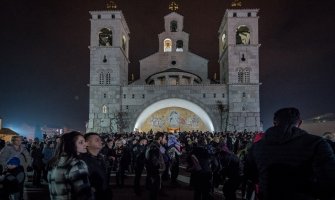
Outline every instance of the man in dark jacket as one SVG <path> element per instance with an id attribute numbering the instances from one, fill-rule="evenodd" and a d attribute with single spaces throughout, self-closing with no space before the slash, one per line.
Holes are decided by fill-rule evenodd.
<path id="1" fill-rule="evenodd" d="M 106 165 L 106 161 L 103 155 L 99 153 L 102 148 L 102 141 L 98 133 L 88 133 L 85 135 L 85 139 L 87 144 L 87 153 L 81 155 L 82 160 L 84 160 L 88 167 L 89 173 L 89 178 L 92 189 L 94 192 L 95 198 L 96 200 L 105 199 L 106 195 L 110 200 L 112 198 L 112 194 L 111 189 L 108 182 L 109 178 L 108 170 Z"/>
<path id="2" fill-rule="evenodd" d="M 164 147 L 163 146 L 166 142 L 166 135 L 162 132 L 157 132 L 154 137 L 154 141 L 151 142 L 146 149 L 145 155 L 146 165 L 147 172 L 146 185 L 149 190 L 149 199 L 151 200 L 155 200 L 158 198 L 158 194 L 161 190 L 161 176 L 165 169 L 165 165 L 162 152 Z"/>
<path id="3" fill-rule="evenodd" d="M 141 194 L 140 185 L 140 180 L 142 173 L 144 169 L 145 163 L 145 154 L 147 142 L 147 139 L 144 137 L 139 139 L 139 143 L 133 146 L 133 154 L 135 166 L 134 165 L 135 170 L 134 189 L 136 194 L 139 195 Z"/>
<path id="4" fill-rule="evenodd" d="M 301 122 L 299 110 L 295 108 L 284 108 L 277 111 L 274 115 L 274 126 L 268 129 L 262 139 L 254 144 L 251 148 L 248 155 L 246 165 L 246 176 L 259 183 L 259 198 L 262 200 L 292 200 L 327 199 L 333 199 L 333 184 L 335 180 L 335 157 L 331 148 L 327 142 L 319 136 L 311 135 L 304 131 L 298 128 Z"/>
<path id="5" fill-rule="evenodd" d="M 221 177 L 223 181 L 223 193 L 225 197 L 225 200 L 236 200 L 236 192 L 241 182 L 242 178 L 243 171 L 242 168 L 242 164 L 238 157 L 225 146 L 219 148 L 218 158 L 219 160 L 221 171 Z"/>
<path id="6" fill-rule="evenodd" d="M 211 162 L 210 155 L 208 151 L 205 146 L 206 146 L 206 141 L 204 137 L 199 137 L 197 146 L 195 146 L 188 156 L 188 164 L 187 171 L 191 171 L 190 181 L 190 185 L 193 189 L 193 199 L 196 200 L 208 200 L 212 197 L 210 197 L 210 192 L 212 188 L 212 177 Z"/>

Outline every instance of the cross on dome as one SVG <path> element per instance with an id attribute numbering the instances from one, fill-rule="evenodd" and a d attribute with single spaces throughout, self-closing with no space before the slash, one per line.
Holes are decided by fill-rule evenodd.
<path id="1" fill-rule="evenodd" d="M 117 9 L 117 4 L 113 1 L 110 1 L 106 2 L 106 8 L 109 9 L 113 10 Z"/>
<path id="2" fill-rule="evenodd" d="M 242 7 L 242 0 L 233 0 L 233 2 L 231 4 L 232 7 Z"/>
<path id="3" fill-rule="evenodd" d="M 169 5 L 169 10 L 173 11 L 173 12 L 179 9 L 179 5 L 174 1 L 172 1 Z"/>

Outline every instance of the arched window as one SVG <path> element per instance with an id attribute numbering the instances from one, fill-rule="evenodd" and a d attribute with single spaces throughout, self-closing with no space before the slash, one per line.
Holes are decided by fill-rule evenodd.
<path id="1" fill-rule="evenodd" d="M 102 71 L 99 75 L 99 84 L 104 84 L 104 75 Z"/>
<path id="2" fill-rule="evenodd" d="M 177 31 L 178 25 L 177 21 L 174 20 L 170 22 L 170 31 L 172 32 L 176 32 Z"/>
<path id="3" fill-rule="evenodd" d="M 126 50 L 126 38 L 123 34 L 122 41 L 122 48 L 125 52 Z"/>
<path id="4" fill-rule="evenodd" d="M 242 25 L 238 27 L 236 33 L 236 44 L 239 45 L 239 44 L 248 45 L 250 44 L 250 32 L 248 27 L 244 25 Z"/>
<path id="5" fill-rule="evenodd" d="M 111 30 L 107 28 L 102 28 L 104 29 L 101 29 L 98 35 L 99 37 L 99 46 L 112 46 L 113 37 L 112 32 Z"/>
<path id="6" fill-rule="evenodd" d="M 103 113 L 107 113 L 108 111 L 108 109 L 106 105 L 103 105 L 102 110 Z"/>
<path id="7" fill-rule="evenodd" d="M 244 68 L 244 83 L 249 83 L 250 81 L 250 70 L 246 68 L 245 70 Z"/>
<path id="8" fill-rule="evenodd" d="M 226 44 L 226 36 L 225 32 L 222 36 L 221 41 L 222 39 L 222 47 L 224 48 Z"/>
<path id="9" fill-rule="evenodd" d="M 243 83 L 243 70 L 242 69 L 238 69 L 238 83 Z"/>
<path id="10" fill-rule="evenodd" d="M 111 82 L 111 76 L 109 72 L 106 74 L 106 83 L 108 86 Z"/>
<path id="11" fill-rule="evenodd" d="M 181 40 L 177 40 L 176 45 L 176 51 L 179 52 L 183 52 L 183 41 Z"/>
<path id="12" fill-rule="evenodd" d="M 171 39 L 168 38 L 164 40 L 164 52 L 171 52 L 172 50 L 172 43 Z"/>

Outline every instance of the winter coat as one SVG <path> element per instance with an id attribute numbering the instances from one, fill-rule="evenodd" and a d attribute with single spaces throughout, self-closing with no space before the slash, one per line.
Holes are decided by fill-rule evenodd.
<path id="1" fill-rule="evenodd" d="M 43 157 L 42 151 L 41 149 L 37 147 L 33 147 L 31 150 L 32 166 L 34 170 L 42 170 L 44 168 Z"/>
<path id="2" fill-rule="evenodd" d="M 98 154 L 98 156 L 95 156 L 89 153 L 86 153 L 81 155 L 81 159 L 87 164 L 89 172 L 89 177 L 90 183 L 92 188 L 94 188 L 96 200 L 102 199 L 106 199 L 104 197 L 109 196 L 107 197 L 111 198 L 111 194 L 109 190 L 109 185 L 108 180 L 109 182 L 109 176 L 106 164 L 105 163 L 106 160 L 102 154 Z"/>
<path id="3" fill-rule="evenodd" d="M 87 166 L 85 162 L 81 160 L 75 158 L 71 158 L 67 161 L 67 157 L 63 156 L 60 159 L 57 165 L 52 168 L 48 173 L 48 178 L 50 197 L 51 200 L 90 200 L 94 198 L 90 185 L 89 178 L 89 174 Z"/>
<path id="4" fill-rule="evenodd" d="M 12 144 L 7 144 L 0 152 L 0 164 L 4 167 L 6 166 L 6 162 L 11 158 L 13 157 L 17 157 L 20 159 L 20 163 L 23 167 L 25 171 L 29 165 L 30 167 L 32 159 L 30 155 L 25 146 L 23 145 L 20 146 L 19 150 L 16 150 Z"/>
<path id="5" fill-rule="evenodd" d="M 148 171 L 148 173 L 153 174 L 159 174 L 165 170 L 165 164 L 164 160 L 163 155 L 160 150 L 161 145 L 156 142 L 154 140 L 147 148 L 145 153 L 146 167 Z"/>
<path id="6" fill-rule="evenodd" d="M 2 190 L 5 192 L 4 196 L 1 198 L 7 199 L 7 198 L 15 200 L 17 200 L 21 199 L 20 196 L 20 191 L 23 191 L 25 176 L 24 170 L 22 166 L 20 165 L 12 169 L 6 169 L 8 170 L 4 172 L 3 179 L 1 182 L 1 183 L 3 186 Z"/>
<path id="7" fill-rule="evenodd" d="M 187 170 L 191 172 L 190 183 L 190 187 L 191 185 L 194 189 L 207 188 L 211 188 L 213 183 L 212 182 L 212 177 L 211 162 L 210 155 L 205 147 L 201 146 L 196 146 L 189 155 L 187 161 L 188 159 L 188 165 Z"/>
<path id="8" fill-rule="evenodd" d="M 263 138 L 254 144 L 251 148 L 248 155 L 245 168 L 246 177 L 255 181 L 259 181 L 260 197 L 263 200 L 291 199 L 300 200 L 316 199 L 317 196 L 323 199 L 329 199 L 333 190 L 333 184 L 335 180 L 335 156 L 331 148 L 327 142 L 319 136 L 311 135 L 301 129 L 294 127 L 286 130 L 278 126 L 276 126 L 267 130 Z"/>
<path id="9" fill-rule="evenodd" d="M 43 157 L 43 163 L 46 165 L 51 159 L 54 155 L 55 149 L 56 148 L 44 147 L 42 151 Z"/>

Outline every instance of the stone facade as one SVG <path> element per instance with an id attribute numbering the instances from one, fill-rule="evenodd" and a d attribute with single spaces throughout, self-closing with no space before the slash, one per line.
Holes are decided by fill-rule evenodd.
<path id="1" fill-rule="evenodd" d="M 90 74 L 89 119 L 87 126 L 87 131 L 108 132 L 141 130 L 143 124 L 154 113 L 166 108 L 178 107 L 189 110 L 199 117 L 208 131 L 235 130 L 241 131 L 245 129 L 251 131 L 261 130 L 260 121 L 259 90 L 259 54 L 258 33 L 258 10 L 227 10 L 222 21 L 219 31 L 220 56 L 219 60 L 220 66 L 220 80 L 215 81 L 208 79 L 208 68 L 206 59 L 192 53 L 188 50 L 189 34 L 183 31 L 183 16 L 173 12 L 164 17 L 166 30 L 158 35 L 159 41 L 159 49 L 157 53 L 140 60 L 140 78 L 130 83 L 128 82 L 129 44 L 129 30 L 121 11 L 98 11 L 90 12 L 91 16 Z"/>

